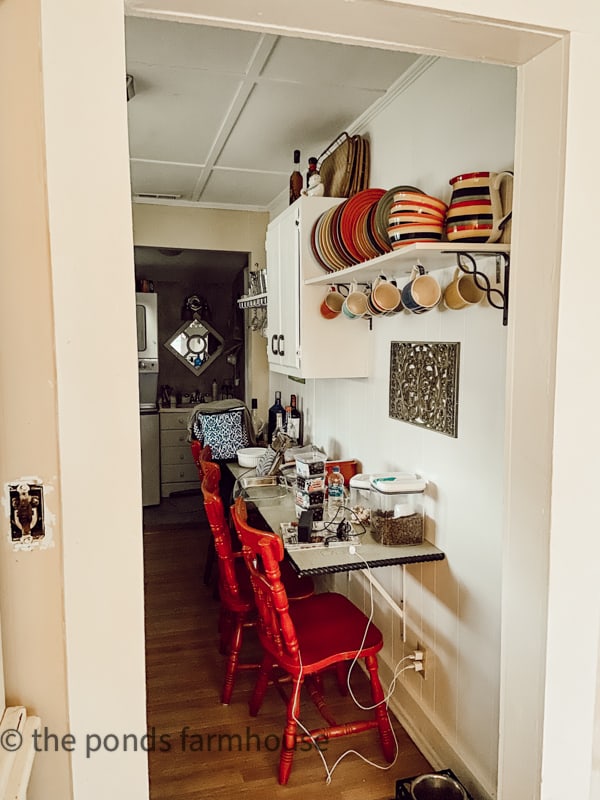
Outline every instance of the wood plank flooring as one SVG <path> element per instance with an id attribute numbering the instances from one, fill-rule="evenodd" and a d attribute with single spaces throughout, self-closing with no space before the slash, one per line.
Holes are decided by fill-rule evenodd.
<path id="1" fill-rule="evenodd" d="M 254 682 L 254 670 L 238 673 L 231 706 L 225 708 L 219 701 L 224 659 L 218 654 L 216 633 L 218 604 L 211 589 L 202 583 L 208 531 L 204 523 L 174 528 L 160 524 L 144 533 L 146 610 L 146 641 L 148 728 L 155 738 L 149 753 L 151 800 L 224 800 L 234 795 L 240 800 L 265 797 L 306 800 L 326 791 L 328 800 L 389 800 L 394 797 L 396 779 L 429 771 L 430 766 L 395 720 L 394 727 L 398 742 L 398 757 L 391 769 L 382 771 L 364 763 L 355 755 L 348 756 L 338 765 L 328 786 L 325 782 L 325 771 L 316 750 L 297 750 L 289 783 L 283 788 L 277 781 L 279 747 L 285 716 L 285 706 L 276 691 L 270 688 L 258 718 L 250 718 L 246 704 Z M 352 747 L 379 764 L 384 764 L 374 730 L 328 743 L 324 755 L 330 767 L 341 753 Z M 334 683 L 325 681 L 330 708 L 341 720 L 361 718 L 350 697 L 341 698 Z M 302 696 L 300 720 L 309 727 L 322 721 L 309 698 Z M 362 704 L 369 704 L 368 683 L 358 667 L 353 673 L 353 687 Z M 250 631 L 245 641 L 245 652 L 250 654 L 257 646 Z"/>

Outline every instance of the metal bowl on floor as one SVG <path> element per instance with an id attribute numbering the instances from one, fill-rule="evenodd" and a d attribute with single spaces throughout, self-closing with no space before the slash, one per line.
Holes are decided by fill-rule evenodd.
<path id="1" fill-rule="evenodd" d="M 464 789 L 458 782 L 448 775 L 431 773 L 419 776 L 412 781 L 410 785 L 411 798 L 414 800 L 467 800 L 467 795 Z"/>

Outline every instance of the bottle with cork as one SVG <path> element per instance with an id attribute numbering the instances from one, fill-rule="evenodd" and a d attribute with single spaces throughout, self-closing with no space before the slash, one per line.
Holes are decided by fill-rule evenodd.
<path id="1" fill-rule="evenodd" d="M 293 159 L 293 168 L 290 176 L 289 185 L 289 203 L 290 205 L 301 196 L 303 185 L 303 178 L 300 172 L 300 150 L 294 150 Z"/>

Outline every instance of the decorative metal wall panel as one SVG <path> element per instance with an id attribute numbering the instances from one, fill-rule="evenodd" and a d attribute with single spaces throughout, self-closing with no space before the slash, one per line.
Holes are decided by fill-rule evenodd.
<path id="1" fill-rule="evenodd" d="M 390 417 L 457 438 L 458 386 L 460 343 L 434 342 L 391 342 L 389 398 L 389 413 Z"/>

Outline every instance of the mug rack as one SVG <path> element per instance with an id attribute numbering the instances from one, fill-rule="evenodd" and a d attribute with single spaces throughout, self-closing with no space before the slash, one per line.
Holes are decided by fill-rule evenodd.
<path id="1" fill-rule="evenodd" d="M 267 306 L 267 293 L 259 293 L 261 294 L 242 296 L 237 301 L 238 307 L 242 309 L 250 308 L 263 307 Z"/>
<path id="2" fill-rule="evenodd" d="M 457 263 L 462 272 L 473 274 L 475 282 L 481 290 L 485 292 L 490 305 L 503 311 L 503 326 L 508 325 L 508 295 L 510 272 L 510 245 L 501 243 L 487 244 L 455 244 L 447 242 L 415 243 L 365 262 L 346 268 L 307 279 L 304 285 L 346 285 L 354 281 L 364 284 L 369 282 L 382 273 L 391 276 L 410 275 L 412 268 L 415 264 L 420 264 L 430 271 L 448 268 Z M 496 282 L 503 285 L 501 289 L 493 287 L 487 275 L 477 268 L 477 258 L 496 257 Z M 467 258 L 472 268 L 464 266 L 461 262 L 461 258 Z"/>

